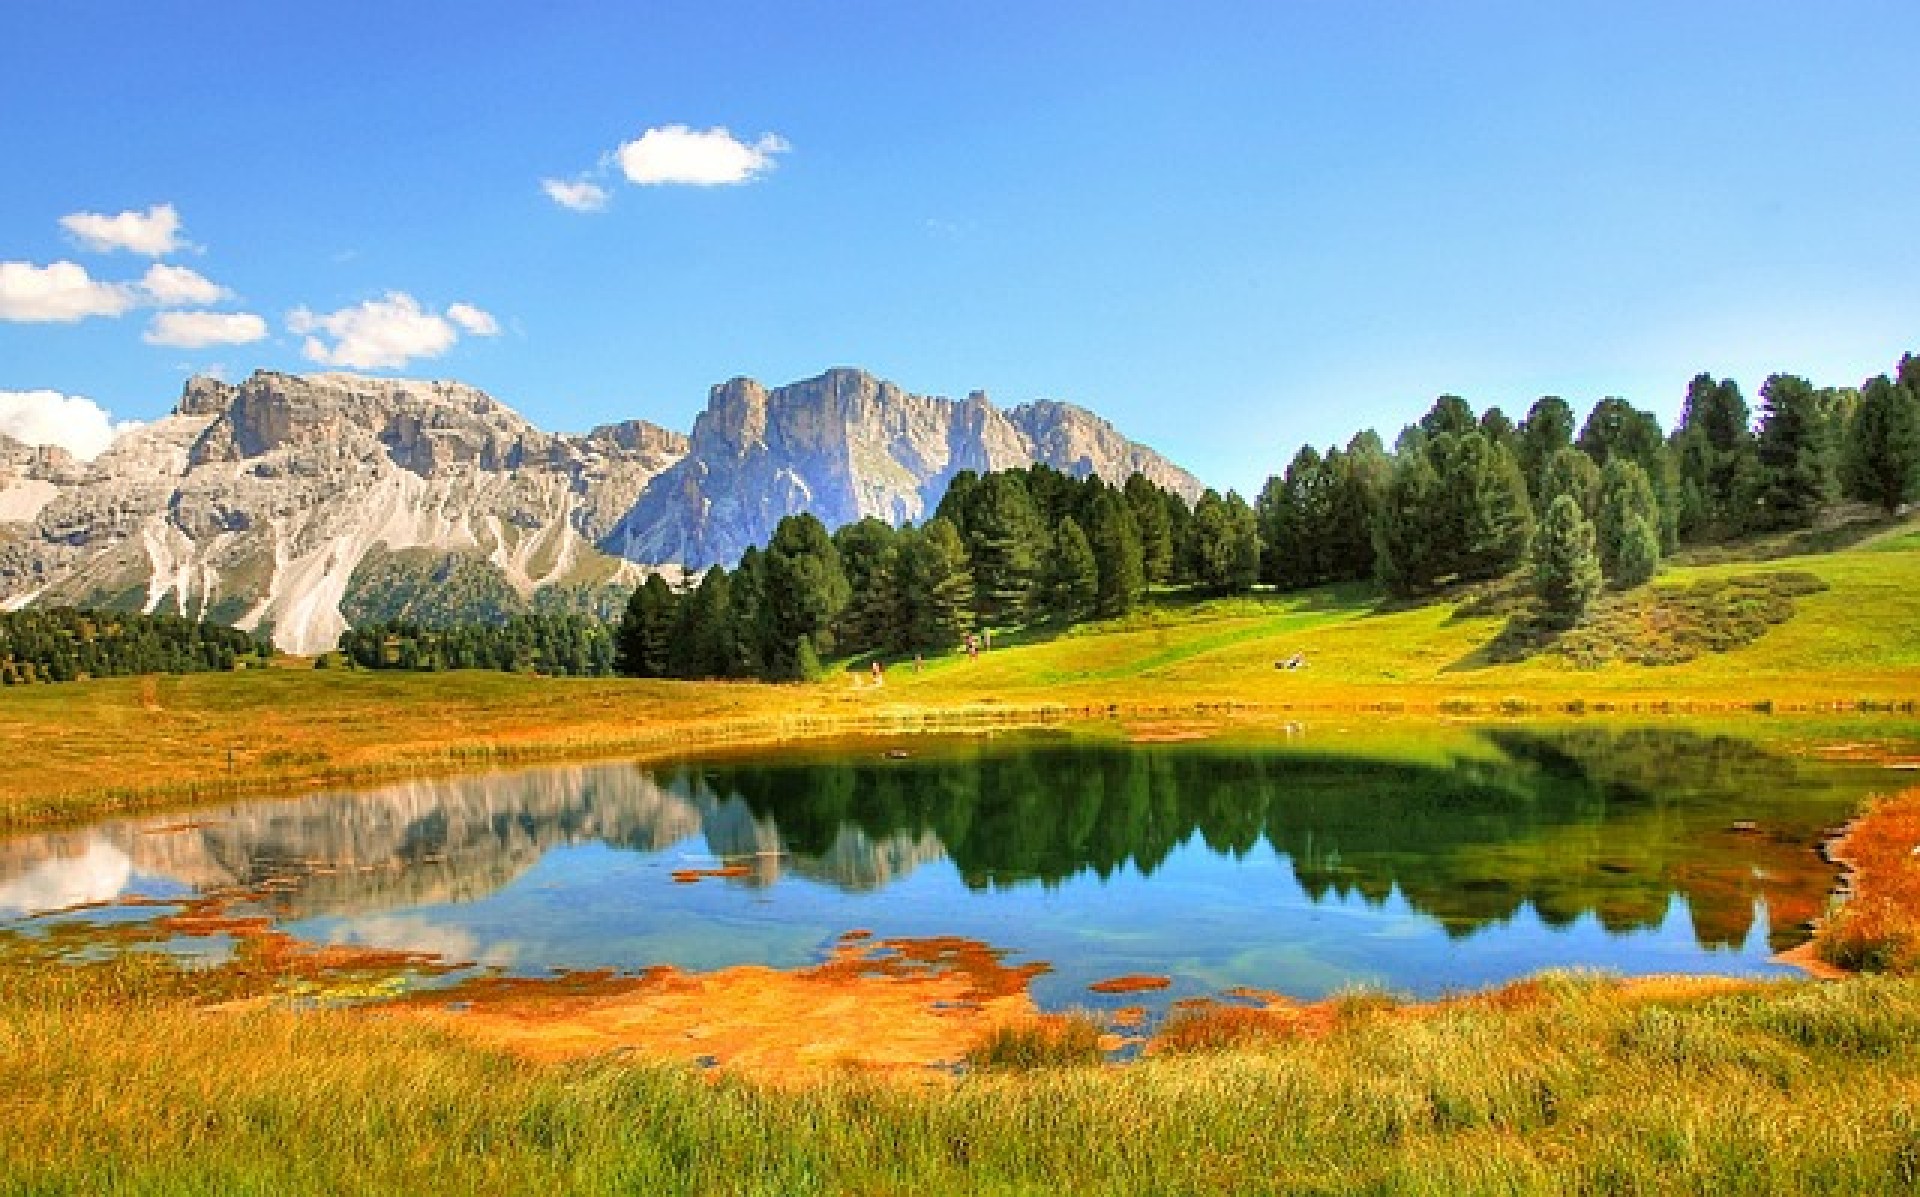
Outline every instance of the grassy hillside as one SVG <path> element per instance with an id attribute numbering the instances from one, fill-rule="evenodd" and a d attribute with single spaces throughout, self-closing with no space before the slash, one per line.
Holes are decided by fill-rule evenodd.
<path id="1" fill-rule="evenodd" d="M 134 678 L 0 690 L 0 824 L 223 793 L 239 785 L 300 786 L 572 756 L 659 753 L 707 743 L 755 742 L 842 730 L 914 728 L 1047 713 L 1190 713 L 1231 704 L 1256 719 L 1303 711 L 1519 712 L 1676 707 L 1697 710 L 1878 708 L 1920 700 L 1920 542 L 1910 528 L 1835 554 L 1668 569 L 1659 584 L 1680 586 L 1756 572 L 1791 571 L 1815 575 L 1828 589 L 1793 600 L 1794 616 L 1743 647 L 1660 668 L 1619 662 L 1588 670 L 1551 655 L 1513 664 L 1488 664 L 1485 651 L 1508 621 L 1465 598 L 1397 609 L 1356 588 L 1211 601 L 1168 596 L 1125 620 L 1006 639 L 975 661 L 958 654 L 890 665 L 884 687 L 871 686 L 863 662 L 816 685 L 543 679 L 478 671 L 412 675 L 287 667 L 229 675 Z M 1274 668 L 1297 653 L 1307 662 L 1300 670 Z"/>

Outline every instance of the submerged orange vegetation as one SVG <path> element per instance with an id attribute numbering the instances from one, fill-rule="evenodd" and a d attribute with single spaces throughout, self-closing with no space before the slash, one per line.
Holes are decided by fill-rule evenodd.
<path id="1" fill-rule="evenodd" d="M 789 971 L 745 965 L 699 974 L 661 966 L 637 976 L 610 975 L 526 981 L 484 979 L 413 998 L 399 1008 L 404 1015 L 533 1059 L 552 1061 L 627 1052 L 745 1072 L 775 1083 L 799 1083 L 826 1067 L 859 1069 L 909 1077 L 941 1075 L 937 1070 L 958 1066 L 970 1048 L 995 1028 L 1039 1017 L 1026 986 L 1045 964 L 1006 965 L 998 952 L 976 941 L 942 937 L 920 940 L 843 939 L 827 963 Z"/>

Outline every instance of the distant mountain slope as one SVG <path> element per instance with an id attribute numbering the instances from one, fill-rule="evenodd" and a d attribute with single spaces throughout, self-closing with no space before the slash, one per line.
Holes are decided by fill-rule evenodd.
<path id="1" fill-rule="evenodd" d="M 913 394 L 858 370 L 838 369 L 769 392 L 753 379 L 737 378 L 712 389 L 707 410 L 696 419 L 687 455 L 652 483 L 602 547 L 620 556 L 645 563 L 732 564 L 749 545 L 764 543 L 782 516 L 810 510 L 831 528 L 871 515 L 898 524 L 928 517 L 955 473 L 967 469 L 983 472 L 1041 462 L 1078 475 L 1097 474 L 1117 484 L 1136 471 L 1192 500 L 1202 489 L 1200 481 L 1151 450 L 1130 441 L 1093 413 L 1071 405 L 1046 401 L 1002 411 L 978 391 L 962 402 Z"/>
<path id="2" fill-rule="evenodd" d="M 1192 499 L 1199 481 L 1082 408 L 1048 401 L 1001 411 L 977 393 L 963 402 L 913 395 L 856 370 L 837 370 L 771 392 L 744 378 L 715 387 L 691 439 L 640 420 L 605 426 L 583 435 L 545 433 L 484 392 L 459 383 L 392 380 L 333 373 L 298 376 L 261 371 L 239 384 L 192 378 L 171 415 L 127 433 L 91 463 L 0 438 L 0 607 L 63 602 L 151 611 L 163 605 L 251 630 L 269 629 L 280 648 L 308 654 L 332 648 L 351 618 L 434 618 L 436 612 L 508 614 L 535 605 L 605 612 L 647 572 L 731 563 L 786 515 L 810 510 L 831 527 L 871 514 L 899 523 L 928 516 L 954 473 L 1042 463 L 1119 482 L 1136 470 Z"/>
<path id="3" fill-rule="evenodd" d="M 357 568 L 375 547 L 467 552 L 485 561 L 518 593 L 565 581 L 606 579 L 626 569 L 593 548 L 655 475 L 684 452 L 685 438 L 647 424 L 622 424 L 581 436 L 548 435 L 481 391 L 458 384 L 380 380 L 333 373 L 300 377 L 260 372 L 235 387 L 202 377 L 190 381 L 173 415 L 126 435 L 79 471 L 37 470 L 0 494 L 23 495 L 35 480 L 57 488 L 0 549 L 0 593 L 8 601 L 68 602 L 153 609 L 163 603 L 249 629 L 270 626 L 278 646 L 298 653 L 330 649 L 347 624 L 340 611 Z"/>

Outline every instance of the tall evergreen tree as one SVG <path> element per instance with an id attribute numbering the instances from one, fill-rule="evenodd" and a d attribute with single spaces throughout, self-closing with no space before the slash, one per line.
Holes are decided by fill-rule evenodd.
<path id="1" fill-rule="evenodd" d="M 1046 568 L 1044 589 L 1048 614 L 1068 622 L 1082 619 L 1093 613 L 1098 602 L 1099 570 L 1090 542 L 1076 521 L 1069 516 L 1061 521 Z"/>
<path id="2" fill-rule="evenodd" d="M 1862 392 L 1860 404 L 1849 425 L 1843 462 L 1847 493 L 1855 499 L 1880 505 L 1889 515 L 1920 494 L 1920 395 L 1882 375 L 1868 381 Z"/>
<path id="3" fill-rule="evenodd" d="M 1663 548 L 1670 550 L 1677 544 L 1679 524 L 1678 478 L 1657 418 L 1616 397 L 1606 397 L 1596 404 L 1580 434 L 1577 444 L 1603 468 L 1614 458 L 1622 456 L 1639 464 L 1651 482 L 1658 506 L 1656 524 Z"/>
<path id="4" fill-rule="evenodd" d="M 848 582 L 849 600 L 840 617 L 835 639 L 841 651 L 852 653 L 867 652 L 887 642 L 886 625 L 890 622 L 889 599 L 898 582 L 891 574 L 897 555 L 898 532 L 888 523 L 872 516 L 834 530 L 832 539 Z"/>
<path id="5" fill-rule="evenodd" d="M 1444 549 L 1434 514 L 1441 504 L 1441 479 L 1424 451 L 1398 455 L 1385 491 L 1374 533 L 1376 572 L 1379 582 L 1393 595 L 1404 597 L 1420 594 L 1431 588 L 1440 575 Z"/>
<path id="6" fill-rule="evenodd" d="M 1303 446 L 1290 462 L 1283 478 L 1270 479 L 1258 498 L 1257 520 L 1265 549 L 1263 558 L 1265 579 L 1285 591 L 1315 584 L 1327 578 L 1330 565 L 1329 527 L 1333 502 L 1331 482 L 1324 459 L 1312 445 Z M 1201 513 L 1196 506 L 1196 522 Z"/>
<path id="7" fill-rule="evenodd" d="M 1553 626 L 1566 627 L 1578 623 L 1602 586 L 1601 572 L 1595 549 L 1595 530 L 1571 495 L 1563 494 L 1553 497 L 1540 526 L 1532 554 L 1535 593 L 1541 601 L 1546 621 Z"/>
<path id="8" fill-rule="evenodd" d="M 1638 463 L 1618 455 L 1609 461 L 1602 472 L 1599 505 L 1595 520 L 1597 543 L 1603 572 L 1622 586 L 1636 585 L 1649 579 L 1660 554 L 1657 533 L 1659 511 L 1650 480 Z M 1647 547 L 1637 542 L 1636 537 L 1646 533 L 1655 535 L 1649 562 Z"/>
<path id="9" fill-rule="evenodd" d="M 1143 569 L 1148 585 L 1164 584 L 1172 579 L 1175 556 L 1171 522 L 1162 490 L 1143 475 L 1136 471 L 1127 478 L 1123 491 L 1141 538 Z"/>
<path id="10" fill-rule="evenodd" d="M 627 676 L 657 678 L 669 676 L 671 648 L 678 617 L 677 598 L 660 573 L 651 573 L 631 597 L 616 635 L 616 669 Z M 417 641 L 408 639 L 407 646 L 417 645 Z M 403 653 L 403 668 L 407 659 Z"/>
<path id="11" fill-rule="evenodd" d="M 1762 415 L 1756 450 L 1759 467 L 1757 521 L 1763 529 L 1808 527 L 1833 493 L 1832 458 L 1826 438 L 1827 425 L 1814 390 L 1802 377 L 1775 373 L 1762 387 Z"/>
<path id="12" fill-rule="evenodd" d="M 1548 464 L 1557 452 L 1572 447 L 1575 421 L 1571 407 L 1560 396 L 1543 396 L 1532 407 L 1518 429 L 1516 455 L 1529 487 L 1530 495 L 1543 506 L 1551 501 L 1543 492 L 1542 485 Z"/>
<path id="13" fill-rule="evenodd" d="M 1130 611 L 1143 595 L 1145 584 L 1143 557 L 1138 533 L 1125 500 L 1111 488 L 1101 487 L 1094 494 L 1089 513 L 1088 538 L 1094 554 L 1099 576 L 1096 610 L 1103 618 L 1123 615 Z"/>
<path id="14" fill-rule="evenodd" d="M 1250 589 L 1257 577 L 1259 558 L 1257 522 L 1251 510 L 1239 496 L 1231 493 L 1225 499 L 1209 488 L 1195 506 L 1192 538 L 1198 584 L 1217 593 L 1233 593 Z"/>
<path id="15" fill-rule="evenodd" d="M 1549 457 L 1538 481 L 1537 505 L 1543 509 L 1562 494 L 1574 498 L 1586 518 L 1592 519 L 1597 510 L 1601 484 L 1601 472 L 1590 457 L 1578 449 L 1563 447 Z"/>
<path id="16" fill-rule="evenodd" d="M 732 576 L 727 640 L 728 666 L 725 671 L 729 676 L 752 677 L 765 676 L 766 659 L 763 611 L 767 586 L 764 556 L 758 546 L 749 546 L 743 553 Z"/>
<path id="17" fill-rule="evenodd" d="M 1480 430 L 1478 420 L 1471 406 L 1460 396 L 1446 394 L 1439 397 L 1419 423 L 1429 442 L 1444 434 L 1462 435 Z"/>
<path id="18" fill-rule="evenodd" d="M 1748 522 L 1747 504 L 1753 493 L 1757 468 L 1750 410 L 1736 383 L 1730 379 L 1716 381 L 1704 372 L 1691 381 L 1673 442 L 1679 483 L 1679 521 L 1681 535 L 1687 539 L 1710 539 L 1736 533 Z"/>
<path id="19" fill-rule="evenodd" d="M 819 658 L 834 651 L 833 629 L 851 594 L 838 554 L 823 524 L 809 513 L 784 517 L 776 527 L 764 554 L 765 588 L 760 600 L 764 676 L 784 680 L 803 676 L 801 656 L 803 640 Z"/>
<path id="20" fill-rule="evenodd" d="M 966 505 L 967 543 L 976 592 L 975 612 L 983 627 L 1015 623 L 1025 619 L 1038 578 L 1045 537 L 1038 513 L 1020 475 L 1009 470 L 984 475 Z"/>
<path id="21" fill-rule="evenodd" d="M 922 528 L 905 532 L 899 545 L 903 618 L 906 642 L 900 647 L 916 649 L 946 649 L 960 642 L 973 627 L 972 607 L 974 586 L 965 546 L 951 521 L 938 516 Z"/>
<path id="22" fill-rule="evenodd" d="M 1525 483 L 1511 454 L 1504 447 L 1492 445 L 1476 431 L 1456 436 L 1447 434 L 1432 441 L 1428 449 L 1440 481 L 1440 507 L 1434 514 L 1439 523 L 1433 537 L 1441 545 L 1441 570 L 1468 581 L 1495 578 L 1515 568 L 1524 558 L 1532 531 L 1532 517 Z"/>

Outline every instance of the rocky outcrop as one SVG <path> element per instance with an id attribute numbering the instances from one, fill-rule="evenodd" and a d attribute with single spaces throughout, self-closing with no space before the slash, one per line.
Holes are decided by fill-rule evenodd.
<path id="1" fill-rule="evenodd" d="M 259 372 L 237 386 L 199 377 L 189 382 L 173 415 L 128 434 L 40 503 L 24 530 L 0 547 L 0 595 L 6 599 L 172 609 L 253 630 L 269 629 L 281 648 L 306 654 L 331 648 L 347 625 L 340 608 L 356 569 L 374 548 L 470 553 L 497 571 L 507 585 L 524 594 L 561 582 L 598 582 L 639 572 L 595 549 L 654 476 L 685 452 L 684 437 L 638 422 L 575 436 L 545 433 L 482 391 L 457 383 L 386 380 L 339 374 L 296 376 Z"/>
<path id="2" fill-rule="evenodd" d="M 284 650 L 310 654 L 334 647 L 351 611 L 391 612 L 394 605 L 355 588 L 389 584 L 397 569 L 450 570 L 449 554 L 490 578 L 477 592 L 534 599 L 566 594 L 568 608 L 603 609 L 606 597 L 655 569 L 670 574 L 733 561 L 787 515 L 809 510 L 831 527 L 872 515 L 897 524 L 926 518 L 959 470 L 988 471 L 1038 462 L 1119 482 L 1136 471 L 1192 499 L 1199 481 L 1084 409 L 1052 401 L 999 410 L 979 392 L 962 401 L 915 395 L 857 370 L 838 370 L 771 391 L 746 378 L 716 386 L 691 438 L 639 420 L 604 425 L 582 435 L 545 433 L 485 392 L 460 383 L 260 372 L 237 384 L 194 377 L 169 416 L 128 432 L 91 463 L 0 439 L 0 608 L 35 602 L 172 610 L 269 633 Z"/>
<path id="3" fill-rule="evenodd" d="M 1097 474 L 1118 484 L 1136 471 L 1192 500 L 1202 491 L 1199 481 L 1161 456 L 1124 438 L 1109 423 L 1083 409 L 1054 401 L 1000 410 L 978 391 L 962 402 L 913 394 L 858 370 L 841 369 L 770 391 L 751 379 L 737 378 L 712 389 L 707 410 L 696 419 L 687 456 L 656 479 L 602 547 L 623 557 L 645 563 L 680 563 L 693 568 L 733 563 L 749 545 L 765 543 L 780 518 L 807 510 L 832 528 L 871 515 L 899 525 L 930 516 L 954 474 L 966 469 L 981 472 L 1043 463 L 1077 475 Z"/>

